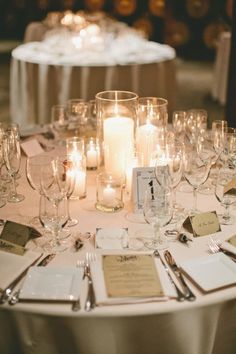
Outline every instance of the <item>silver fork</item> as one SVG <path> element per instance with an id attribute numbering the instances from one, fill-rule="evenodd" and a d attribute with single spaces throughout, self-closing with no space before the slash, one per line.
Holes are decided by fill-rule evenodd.
<path id="1" fill-rule="evenodd" d="M 94 290 L 93 283 L 91 275 L 90 263 L 96 260 L 96 254 L 91 252 L 87 252 L 86 255 L 85 260 L 84 273 L 84 277 L 87 277 L 88 279 L 88 290 L 86 299 L 85 304 L 85 310 L 87 311 L 91 311 L 96 305 L 95 293 Z"/>
<path id="2" fill-rule="evenodd" d="M 236 262 L 236 256 L 232 253 L 230 251 L 224 250 L 221 246 L 221 240 L 217 239 L 213 239 L 211 236 L 209 244 L 208 245 L 209 248 L 212 253 L 216 253 L 221 252 L 228 256 L 235 262 Z"/>

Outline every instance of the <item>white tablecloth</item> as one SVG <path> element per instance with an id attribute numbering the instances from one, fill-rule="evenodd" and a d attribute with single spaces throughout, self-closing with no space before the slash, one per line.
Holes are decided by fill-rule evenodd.
<path id="1" fill-rule="evenodd" d="M 119 56 L 112 50 L 113 56 L 98 56 L 98 53 L 92 54 L 89 58 L 76 54 L 60 53 L 43 42 L 32 42 L 20 45 L 12 51 L 12 56 L 10 76 L 10 110 L 12 120 L 24 127 L 29 124 L 41 124 L 50 122 L 50 109 L 53 104 L 64 103 L 70 98 L 82 98 L 86 100 L 95 98 L 96 93 L 106 90 L 121 90 L 132 91 L 141 96 L 158 96 L 168 99 L 170 112 L 174 107 L 175 103 L 176 80 L 175 65 L 175 52 L 171 47 L 146 41 L 140 49 L 139 55 L 126 53 L 123 47 L 124 53 Z"/>
<path id="2" fill-rule="evenodd" d="M 235 334 L 236 330 L 236 285 L 204 295 L 193 283 L 188 282 L 197 297 L 196 301 L 179 303 L 174 300 L 141 304 L 96 307 L 92 312 L 87 313 L 82 309 L 76 313 L 71 311 L 71 304 L 45 304 L 19 303 L 12 308 L 8 304 L 0 306 L 0 351 L 4 354 L 56 354 L 60 353 L 99 354 L 191 354 L 235 354 L 236 350 Z M 129 209 L 129 203 L 125 202 L 125 207 L 122 211 L 115 214 L 108 214 L 96 211 L 94 207 L 95 199 L 95 172 L 90 172 L 88 176 L 88 193 L 86 199 L 79 201 L 71 201 L 71 215 L 79 218 L 79 224 L 71 229 L 72 233 L 90 231 L 94 234 L 96 227 L 128 227 L 131 238 L 137 229 L 149 227 L 147 225 L 130 222 L 127 217 Z M 22 176 L 19 182 L 18 191 L 24 194 L 26 198 L 22 203 L 9 204 L 0 209 L 0 217 L 9 219 L 24 223 L 28 223 L 31 217 L 37 215 L 39 197 L 37 193 L 30 188 L 24 175 L 25 167 L 24 158 L 21 165 Z M 208 255 L 208 236 L 195 238 L 189 247 L 176 242 L 171 242 L 170 249 L 177 262 L 198 257 Z M 83 259 L 86 249 L 93 249 L 93 241 L 88 241 L 85 247 L 80 252 L 69 251 L 60 254 L 48 265 L 70 265 L 75 266 L 77 259 Z M 220 206 L 213 195 L 198 194 L 199 207 L 204 211 L 221 210 Z M 177 193 L 177 200 L 187 207 L 192 207 L 192 193 Z M 222 240 L 235 233 L 235 226 L 224 226 L 218 236 Z M 85 292 L 81 298 L 83 305 Z"/>

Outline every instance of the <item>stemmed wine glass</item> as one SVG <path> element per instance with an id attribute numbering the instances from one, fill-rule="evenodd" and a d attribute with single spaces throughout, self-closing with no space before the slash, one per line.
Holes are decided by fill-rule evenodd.
<path id="1" fill-rule="evenodd" d="M 41 185 L 43 193 L 55 206 L 57 208 L 60 202 L 63 198 L 67 198 L 67 210 L 68 208 L 68 197 L 73 191 L 75 180 L 73 174 L 68 174 L 68 166 L 66 160 L 57 156 L 43 169 L 41 171 Z M 67 234 L 61 232 L 60 238 L 64 238 L 68 237 L 71 233 L 65 233 Z"/>
<path id="2" fill-rule="evenodd" d="M 82 99 L 71 99 L 67 101 L 66 107 L 66 111 L 71 129 L 73 129 L 75 133 L 75 135 L 80 135 L 80 136 L 84 135 L 84 130 L 87 120 L 88 108 L 88 104 Z"/>
<path id="3" fill-rule="evenodd" d="M 235 203 L 236 203 L 236 197 L 235 188 L 233 182 L 236 176 L 235 170 L 231 168 L 223 166 L 219 171 L 216 183 L 215 190 L 215 195 L 217 199 L 225 209 L 225 212 L 221 215 L 219 215 L 220 223 L 224 225 L 230 225 L 234 223 L 235 222 L 235 218 L 231 215 L 229 210 L 231 205 Z"/>
<path id="4" fill-rule="evenodd" d="M 57 137 L 56 141 L 58 144 L 59 145 L 63 145 L 63 137 L 69 125 L 69 121 L 66 112 L 66 105 L 62 105 L 58 104 L 59 105 L 53 105 L 51 109 L 51 123 L 53 128 L 56 132 L 57 133 Z"/>
<path id="5" fill-rule="evenodd" d="M 26 164 L 26 174 L 27 180 L 32 189 L 36 191 L 41 195 L 43 195 L 43 192 L 41 184 L 41 170 L 47 167 L 52 162 L 53 158 L 52 156 L 46 154 L 42 154 L 40 155 L 34 155 L 36 156 L 27 157 Z M 30 223 L 34 226 L 38 226 L 40 221 L 37 215 L 33 217 Z"/>
<path id="6" fill-rule="evenodd" d="M 67 226 L 70 227 L 74 226 L 78 223 L 77 219 L 71 217 L 70 213 L 69 202 L 70 198 L 73 193 L 75 185 L 76 174 L 75 173 L 75 163 L 65 155 L 61 155 L 56 158 L 55 162 L 56 166 L 56 179 L 60 189 L 63 194 L 64 194 L 68 201 L 67 205 L 68 207 L 68 217 Z"/>
<path id="7" fill-rule="evenodd" d="M 14 129 L 9 128 L 5 133 L 3 139 L 3 155 L 7 170 L 12 180 L 13 186 L 13 190 L 10 192 L 7 200 L 10 202 L 14 202 L 14 203 L 22 201 L 25 197 L 21 194 L 17 193 L 16 186 L 16 177 L 20 167 L 21 157 L 21 151 L 19 139 L 18 135 L 15 133 Z"/>
<path id="8" fill-rule="evenodd" d="M 172 200 L 172 196 L 170 188 L 161 188 L 159 185 L 154 192 L 151 188 L 151 190 L 147 190 L 145 193 L 143 211 L 145 221 L 152 226 L 153 233 L 154 235 L 152 240 L 145 242 L 145 247 L 153 249 L 164 249 L 168 247 L 167 239 L 163 233 L 162 235 L 161 229 L 170 222 L 173 214 Z"/>
<path id="9" fill-rule="evenodd" d="M 186 158 L 184 161 L 184 176 L 187 181 L 193 188 L 193 194 L 194 202 L 193 207 L 190 211 L 190 214 L 193 215 L 200 212 L 197 208 L 197 192 L 199 187 L 204 183 L 205 183 L 209 175 L 212 164 L 211 160 L 210 159 L 206 160 L 200 156 L 198 149 L 197 144 L 196 144 L 189 146 L 187 151 L 186 154 Z"/>
<path id="10" fill-rule="evenodd" d="M 60 236 L 61 232 L 63 228 L 66 224 L 68 220 L 68 215 L 67 198 L 65 197 L 61 198 L 57 203 L 55 203 L 42 194 L 40 198 L 39 213 L 39 218 L 41 223 L 46 230 L 51 232 L 53 237 L 46 242 L 43 246 L 45 251 L 52 252 L 56 253 L 65 251 L 68 247 L 67 242 L 63 241 Z"/>

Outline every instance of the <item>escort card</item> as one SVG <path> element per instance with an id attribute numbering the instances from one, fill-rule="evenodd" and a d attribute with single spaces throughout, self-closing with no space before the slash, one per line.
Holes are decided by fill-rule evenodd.
<path id="1" fill-rule="evenodd" d="M 23 255 L 25 252 L 25 248 L 19 245 L 17 245 L 8 241 L 1 239 L 0 240 L 0 249 L 3 251 L 19 255 Z"/>
<path id="2" fill-rule="evenodd" d="M 152 255 L 144 255 L 127 254 L 123 255 L 103 255 L 103 269 L 106 289 L 108 297 L 159 297 L 164 295 L 158 274 L 156 268 L 154 260 Z"/>
<path id="3" fill-rule="evenodd" d="M 0 239 L 11 243 L 17 245 L 24 247 L 29 240 L 30 238 L 34 238 L 42 235 L 35 229 L 31 227 L 11 221 L 6 221 L 4 227 L 0 236 Z"/>
<path id="4" fill-rule="evenodd" d="M 190 216 L 184 221 L 183 225 L 187 231 L 192 232 L 194 237 L 203 236 L 215 233 L 221 231 L 220 225 L 217 214 L 215 211 L 211 211 L 213 212 L 208 212 L 196 214 L 197 215 Z"/>
<path id="5" fill-rule="evenodd" d="M 21 147 L 24 152 L 28 158 L 29 157 L 30 157 L 38 155 L 43 153 L 44 151 L 40 144 L 39 144 L 38 140 L 34 139 L 32 139 L 21 143 Z"/>
<path id="6" fill-rule="evenodd" d="M 236 177 L 234 178 L 227 183 L 224 187 L 224 194 L 226 193 L 235 194 L 236 192 Z"/>
<path id="7" fill-rule="evenodd" d="M 151 187 L 154 191 L 155 189 L 155 185 L 157 185 L 157 183 L 155 175 L 155 171 L 154 167 L 140 167 L 136 168 L 133 168 L 133 176 L 132 180 L 133 182 L 132 199 L 134 206 L 134 212 L 137 213 L 142 213 L 143 211 L 144 196 L 147 189 Z"/>

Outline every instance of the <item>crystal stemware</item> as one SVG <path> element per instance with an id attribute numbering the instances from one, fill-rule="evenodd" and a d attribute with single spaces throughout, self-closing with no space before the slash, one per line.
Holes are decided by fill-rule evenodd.
<path id="1" fill-rule="evenodd" d="M 64 197 L 56 204 L 43 195 L 41 195 L 40 199 L 39 214 L 39 218 L 41 223 L 46 230 L 52 232 L 52 238 L 46 238 L 46 242 L 43 246 L 44 250 L 51 253 L 56 253 L 65 251 L 69 247 L 67 242 L 60 237 L 61 231 L 66 224 L 68 220 L 68 209 L 67 204 L 68 202 L 66 197 Z"/>
<path id="2" fill-rule="evenodd" d="M 209 175 L 212 164 L 211 160 L 206 160 L 202 158 L 198 151 L 197 144 L 195 144 L 190 147 L 189 147 L 187 152 L 187 156 L 184 162 L 184 176 L 187 181 L 193 188 L 193 194 L 194 202 L 193 207 L 189 212 L 193 215 L 200 212 L 197 208 L 197 192 L 199 187 L 204 183 L 205 183 Z"/>
<path id="3" fill-rule="evenodd" d="M 233 217 L 230 213 L 230 206 L 235 203 L 236 203 L 236 195 L 233 181 L 235 180 L 236 175 L 236 171 L 233 169 L 226 167 L 222 167 L 219 171 L 216 183 L 215 190 L 215 195 L 217 199 L 225 209 L 224 213 L 219 215 L 219 219 L 221 224 L 226 225 L 230 225 L 234 223 L 235 221 L 235 217 Z"/>
<path id="4" fill-rule="evenodd" d="M 167 240 L 165 236 L 161 231 L 162 228 L 170 222 L 173 214 L 172 199 L 171 189 L 165 188 L 157 187 L 155 191 L 149 190 L 145 192 L 143 212 L 145 221 L 152 226 L 153 233 L 152 236 L 152 240 L 145 242 L 145 247 L 153 249 L 164 249 L 168 247 Z"/>
<path id="5" fill-rule="evenodd" d="M 9 129 L 5 134 L 3 140 L 3 155 L 7 170 L 12 180 L 13 188 L 14 189 L 10 192 L 7 200 L 14 203 L 22 201 L 25 197 L 21 194 L 17 193 L 16 186 L 16 177 L 20 167 L 21 157 L 21 151 L 19 138 L 16 134 L 14 130 L 15 129 Z"/>

